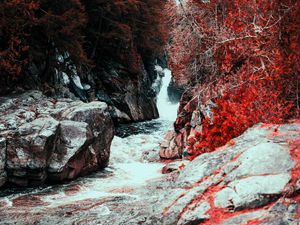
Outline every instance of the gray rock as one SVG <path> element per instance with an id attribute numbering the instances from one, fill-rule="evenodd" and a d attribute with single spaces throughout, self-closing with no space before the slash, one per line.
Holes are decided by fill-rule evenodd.
<path id="1" fill-rule="evenodd" d="M 98 102 L 90 102 L 92 103 L 83 104 L 69 109 L 62 114 L 62 118 L 74 121 L 84 122 L 88 124 L 88 128 L 92 131 L 93 139 L 91 146 L 97 157 L 99 167 L 103 168 L 107 166 L 109 161 L 111 143 L 114 135 L 114 127 L 113 122 L 109 113 L 107 107 L 106 103 Z"/>
<path id="2" fill-rule="evenodd" d="M 287 149 L 287 148 L 275 143 L 260 143 L 244 152 L 237 160 L 227 166 L 231 166 L 238 167 L 231 172 L 231 173 L 226 176 L 225 181 L 227 182 L 238 179 L 238 178 L 246 176 L 252 176 L 264 174 L 276 174 L 285 173 L 292 169 L 295 165 L 295 163 L 292 159 Z"/>
<path id="3" fill-rule="evenodd" d="M 224 152 L 226 151 L 222 151 L 220 152 L 216 152 L 213 154 L 209 153 L 203 154 L 198 157 L 191 162 L 187 166 L 181 173 L 179 176 L 177 181 L 178 185 L 183 186 L 189 186 L 195 184 L 195 183 L 200 181 L 204 178 L 211 175 L 227 161 L 229 161 L 234 157 L 234 153 L 230 151 Z"/>
<path id="4" fill-rule="evenodd" d="M 215 199 L 215 205 L 219 207 L 226 208 L 232 207 L 236 210 L 247 208 L 256 208 L 265 205 L 270 202 L 282 195 L 285 187 L 291 179 L 290 174 L 277 174 L 279 175 L 255 176 L 250 177 L 243 179 L 237 180 L 229 183 L 227 188 L 225 188 L 216 194 Z"/>
<path id="5" fill-rule="evenodd" d="M 34 91 L 9 98 L 2 98 L 1 100 L 5 109 L 0 111 L 0 120 L 4 124 L 0 131 L 1 138 L 0 143 L 0 171 L 1 185 L 5 182 L 6 172 L 8 181 L 11 183 L 23 186 L 34 185 L 39 185 L 45 182 L 46 180 L 59 181 L 67 179 L 72 179 L 78 176 L 86 174 L 108 165 L 111 143 L 114 133 L 113 123 L 105 103 L 98 102 L 84 103 L 67 99 L 55 100 L 44 96 L 39 92 Z"/>
<path id="6" fill-rule="evenodd" d="M 248 220 L 258 219 L 265 221 L 273 221 L 264 224 L 295 224 L 299 223 L 295 217 L 297 210 L 291 210 L 281 209 L 275 210 L 270 203 L 278 201 L 284 196 L 285 198 L 285 204 L 294 204 L 294 199 L 287 200 L 287 193 L 290 195 L 299 193 L 299 180 L 295 186 L 291 187 L 291 171 L 295 168 L 296 164 L 291 155 L 289 141 L 299 139 L 300 126 L 294 124 L 278 125 L 267 125 L 259 124 L 247 130 L 244 134 L 234 140 L 234 145 L 221 147 L 214 152 L 202 154 L 189 163 L 179 175 L 176 181 L 176 185 L 187 189 L 186 193 L 172 204 L 169 210 L 170 215 L 167 220 L 167 224 L 175 224 L 182 218 L 179 218 L 180 212 L 184 212 L 193 215 L 194 203 L 194 198 L 201 202 L 206 200 L 200 197 L 204 193 L 208 193 L 210 197 L 214 198 L 214 203 L 215 207 L 220 208 L 228 212 L 236 212 L 245 209 L 258 210 L 251 212 L 242 212 L 239 214 L 234 213 L 232 218 L 226 220 L 222 224 L 246 224 Z M 186 224 L 193 223 L 194 219 L 186 216 L 181 224 Z M 213 186 L 218 188 L 217 192 L 212 191 Z M 265 208 L 259 208 L 265 205 Z"/>
<path id="7" fill-rule="evenodd" d="M 4 185 L 6 181 L 7 176 L 6 175 L 5 167 L 6 157 L 6 139 L 4 138 L 0 138 L 0 187 Z"/>
<path id="8" fill-rule="evenodd" d="M 18 182 L 19 179 L 14 179 L 14 177 L 20 178 L 27 180 L 26 184 L 32 180 L 35 183 L 44 182 L 46 175 L 45 175 L 47 166 L 48 158 L 51 154 L 55 146 L 57 135 L 57 131 L 59 124 L 59 122 L 50 117 L 47 118 L 41 118 L 37 119 L 30 123 L 26 123 L 19 127 L 17 131 L 12 136 L 7 138 L 7 156 L 6 169 L 8 173 L 8 181 L 21 185 L 25 184 L 22 182 Z"/>
<path id="9" fill-rule="evenodd" d="M 264 217 L 264 215 L 268 213 L 266 210 L 260 210 L 258 211 L 257 211 L 246 213 L 239 215 L 233 217 L 224 221 L 221 225 L 225 225 L 242 224 L 248 224 L 246 223 L 250 220 L 259 219 Z"/>
<path id="10" fill-rule="evenodd" d="M 88 145 L 91 141 L 93 136 L 88 128 L 88 124 L 83 122 L 68 121 L 61 121 L 59 129 L 59 137 L 56 147 L 51 155 L 50 162 L 47 170 L 51 173 L 61 173 L 64 168 L 72 157 L 76 156 L 80 151 L 84 149 L 85 145 Z"/>
<path id="11" fill-rule="evenodd" d="M 189 225 L 198 224 L 210 218 L 210 216 L 205 213 L 211 208 L 209 203 L 204 201 L 199 203 L 195 206 L 192 207 L 194 208 L 189 209 L 183 213 L 177 224 L 178 225 Z"/>

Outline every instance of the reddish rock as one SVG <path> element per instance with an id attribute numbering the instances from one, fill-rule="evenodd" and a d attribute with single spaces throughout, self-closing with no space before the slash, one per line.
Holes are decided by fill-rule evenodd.
<path id="1" fill-rule="evenodd" d="M 80 192 L 81 188 L 81 186 L 77 184 L 75 185 L 71 185 L 67 187 L 64 191 L 65 195 L 69 195 L 67 196 L 76 194 L 79 192 Z"/>
<path id="2" fill-rule="evenodd" d="M 202 119 L 206 117 L 212 118 L 211 108 L 215 105 L 212 101 L 207 102 L 205 105 L 199 104 L 199 100 L 198 96 L 194 96 L 193 90 L 187 90 L 183 95 L 180 102 L 179 110 L 177 118 L 174 124 L 174 130 L 171 136 L 168 132 L 162 144 L 160 154 L 161 158 L 168 159 L 181 158 L 183 153 L 187 146 L 187 141 L 194 133 L 196 131 L 200 132 L 202 128 Z"/>
<path id="3" fill-rule="evenodd" d="M 21 196 L 13 199 L 12 201 L 13 207 L 36 207 L 45 206 L 49 205 L 49 204 L 45 202 L 40 198 L 42 197 L 31 195 L 27 195 L 25 196 Z"/>

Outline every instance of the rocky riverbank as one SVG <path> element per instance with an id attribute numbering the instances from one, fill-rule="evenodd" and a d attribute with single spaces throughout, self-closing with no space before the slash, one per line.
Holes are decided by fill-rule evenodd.
<path id="1" fill-rule="evenodd" d="M 167 225 L 182 224 L 228 225 L 257 224 L 271 225 L 286 224 L 296 225 L 300 223 L 299 204 L 299 197 L 300 191 L 299 150 L 300 125 L 297 121 L 291 124 L 277 125 L 259 124 L 247 131 L 241 136 L 213 152 L 204 154 L 196 158 L 191 162 L 183 160 L 172 162 L 158 162 L 156 157 L 149 157 L 156 151 L 148 151 L 158 148 L 161 132 L 134 135 L 126 138 L 115 138 L 111 149 L 118 149 L 112 157 L 113 162 L 112 166 L 104 171 L 88 177 L 80 179 L 62 186 L 52 187 L 2 196 L 0 200 L 0 224 L 51 224 L 55 223 L 64 224 L 133 224 L 163 224 Z M 130 153 L 131 157 L 125 160 L 124 156 Z"/>
<path id="2" fill-rule="evenodd" d="M 163 217 L 164 224 L 268 224 L 272 225 L 279 224 L 299 224 L 299 210 L 300 172 L 299 168 L 300 138 L 300 123 L 293 123 L 284 125 L 274 125 L 260 124 L 248 130 L 241 136 L 233 140 L 225 146 L 218 149 L 214 152 L 201 155 L 188 164 L 176 179 L 175 186 L 183 189 L 179 192 L 173 192 L 172 202 L 164 208 Z"/>

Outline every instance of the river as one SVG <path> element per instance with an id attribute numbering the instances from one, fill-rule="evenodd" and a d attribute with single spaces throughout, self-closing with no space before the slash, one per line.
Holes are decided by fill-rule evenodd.
<path id="1" fill-rule="evenodd" d="M 168 98 L 168 93 L 167 89 L 171 79 L 171 72 L 165 68 L 160 92 L 157 98 L 157 104 L 161 118 L 150 121 L 125 125 L 120 126 L 117 130 L 117 134 L 112 141 L 110 163 L 106 169 L 88 176 L 79 178 L 74 181 L 68 183 L 31 189 L 10 189 L 0 194 L 0 224 L 113 224 L 155 224 L 158 216 L 153 216 L 160 213 L 160 206 L 155 206 L 155 202 L 160 202 L 164 196 L 159 194 L 160 189 L 164 189 L 165 175 L 161 173 L 164 163 L 160 161 L 158 154 L 160 144 L 166 132 L 175 119 L 178 105 L 170 102 Z"/>

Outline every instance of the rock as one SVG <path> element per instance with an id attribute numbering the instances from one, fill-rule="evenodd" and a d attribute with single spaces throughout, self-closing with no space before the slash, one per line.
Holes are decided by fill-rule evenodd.
<path id="1" fill-rule="evenodd" d="M 283 195 L 284 189 L 290 180 L 291 178 L 289 174 L 280 174 L 278 175 L 253 176 L 243 179 L 234 181 L 228 184 L 228 188 L 223 188 L 220 192 L 216 193 L 215 200 L 215 204 L 217 207 L 228 208 L 233 207 L 235 211 L 247 208 L 250 209 L 259 207 L 267 204 L 277 198 Z"/>
<path id="2" fill-rule="evenodd" d="M 247 224 L 247 222 L 252 220 L 256 220 L 263 217 L 264 215 L 268 213 L 266 210 L 260 210 L 262 211 L 257 211 L 243 214 L 235 216 L 231 218 L 224 221 L 221 225 L 225 225 L 242 224 Z"/>
<path id="3" fill-rule="evenodd" d="M 169 100 L 173 103 L 177 103 L 179 102 L 184 91 L 184 88 L 178 86 L 174 81 L 173 79 L 169 84 L 167 92 L 168 91 Z"/>
<path id="4" fill-rule="evenodd" d="M 54 181 L 60 181 L 77 177 L 107 166 L 109 159 L 111 142 L 114 134 L 113 123 L 106 104 L 101 102 L 95 102 L 85 103 L 68 99 L 55 100 L 44 96 L 39 92 L 33 91 L 17 96 L 1 99 L 5 110 L 0 107 L 0 118 L 4 121 L 3 126 L 0 130 L 1 139 L 0 140 L 0 185 L 1 187 L 6 179 L 6 172 L 8 182 L 22 186 L 40 185 L 49 180 Z"/>
<path id="5" fill-rule="evenodd" d="M 299 201 L 296 201 L 289 204 L 287 204 L 282 201 L 278 201 L 269 209 L 265 215 L 260 218 L 262 222 L 261 224 L 264 225 L 280 225 L 285 224 L 290 225 L 296 225 L 300 224 L 299 213 Z"/>
<path id="6" fill-rule="evenodd" d="M 186 165 L 190 162 L 186 161 L 174 161 L 176 162 L 169 163 L 162 168 L 162 173 L 165 174 L 175 172 L 179 172 L 181 170 L 186 167 Z"/>
<path id="7" fill-rule="evenodd" d="M 172 129 L 168 131 L 163 141 L 160 146 L 159 156 L 163 159 L 176 159 L 181 158 L 181 151 L 177 148 L 176 147 L 176 134 L 174 130 Z"/>
<path id="8" fill-rule="evenodd" d="M 99 167 L 102 168 L 106 167 L 108 164 L 110 152 L 110 147 L 114 134 L 113 123 L 109 113 L 107 109 L 107 104 L 100 102 L 92 102 L 87 104 L 83 104 L 74 108 L 69 109 L 62 114 L 62 119 L 68 119 L 72 121 L 76 121 L 83 122 L 87 123 L 92 133 L 93 139 L 91 143 L 91 147 L 95 153 L 97 158 Z"/>
<path id="9" fill-rule="evenodd" d="M 55 180 L 53 179 L 60 180 L 71 179 L 77 176 L 81 172 L 83 168 L 90 164 L 94 165 L 97 169 L 97 161 L 93 163 L 93 161 L 89 162 L 83 158 L 77 160 L 81 161 L 77 167 L 68 163 L 72 157 L 79 155 L 82 150 L 85 150 L 85 146 L 87 146 L 91 143 L 93 136 L 91 132 L 88 128 L 88 124 L 83 122 L 78 122 L 67 120 L 60 122 L 59 133 L 59 138 L 57 141 L 56 147 L 51 155 L 50 162 L 48 166 L 48 171 L 51 175 L 50 174 L 50 179 Z M 90 149 L 86 150 L 90 152 Z M 95 161 L 96 157 L 94 157 L 94 161 Z"/>
<path id="10" fill-rule="evenodd" d="M 6 170 L 8 174 L 8 181 L 19 185 L 26 186 L 32 183 L 43 183 L 46 178 L 46 171 L 48 158 L 53 151 L 57 137 L 59 122 L 49 116 L 48 118 L 38 118 L 31 122 L 22 124 L 14 133 L 13 136 L 7 138 L 7 153 Z"/>
<path id="11" fill-rule="evenodd" d="M 261 224 L 296 224 L 300 221 L 296 217 L 299 206 L 299 167 L 296 154 L 289 150 L 296 147 L 290 143 L 298 143 L 300 131 L 299 123 L 295 123 L 282 125 L 273 125 L 259 124 L 249 129 L 241 136 L 233 140 L 233 144 L 226 145 L 213 152 L 203 154 L 197 157 L 184 168 L 179 174 L 175 182 L 175 186 L 187 191 L 173 197 L 173 202 L 166 209 L 165 218 L 165 224 L 199 224 L 203 221 L 207 224 L 248 224 L 257 221 L 261 221 Z M 196 207 L 206 201 L 205 209 L 209 207 L 209 211 Z"/>
<path id="12" fill-rule="evenodd" d="M 6 155 L 6 142 L 5 138 L 0 138 L 0 188 L 6 181 L 6 173 L 5 169 Z"/>
<path id="13" fill-rule="evenodd" d="M 175 158 L 181 158 L 187 146 L 188 139 L 193 136 L 195 131 L 201 132 L 202 128 L 201 120 L 207 116 L 211 118 L 212 116 L 211 110 L 215 104 L 211 101 L 207 102 L 207 104 L 203 105 L 198 104 L 199 100 L 198 96 L 193 96 L 192 90 L 187 90 L 182 96 L 180 103 L 178 114 L 177 118 L 175 122 L 173 131 L 168 132 L 164 140 L 161 150 L 160 154 L 162 158 L 172 159 Z"/>
<path id="14" fill-rule="evenodd" d="M 282 125 L 282 130 L 276 125 L 259 124 L 250 129 L 241 136 L 233 140 L 235 144 L 226 145 L 213 152 L 204 154 L 187 163 L 185 167 L 175 172 L 150 179 L 139 185 L 128 180 L 130 174 L 123 173 L 129 165 L 138 174 L 145 177 L 145 171 L 139 171 L 139 166 L 132 162 L 140 161 L 142 153 L 133 149 L 147 141 L 152 142 L 147 135 L 135 135 L 124 139 L 116 137 L 114 141 L 115 147 L 120 148 L 120 152 L 114 152 L 114 165 L 104 171 L 86 179 L 79 179 L 73 182 L 57 187 L 31 191 L 21 194 L 13 194 L 8 197 L 0 197 L 0 224 L 32 224 L 41 222 L 45 224 L 90 224 L 96 224 L 133 225 L 138 224 L 157 225 L 194 224 L 229 225 L 262 224 L 266 225 L 283 224 L 299 225 L 299 193 L 296 189 L 296 184 L 299 179 L 299 165 L 298 158 L 291 149 L 298 148 L 289 141 L 299 139 L 300 127 L 293 124 Z M 82 134 L 89 130 L 88 123 L 81 120 Z M 172 168 L 179 168 L 181 161 L 168 165 Z M 272 161 L 278 162 L 277 167 L 270 163 L 265 162 L 265 157 Z M 155 164 L 154 171 L 158 172 L 162 164 Z M 143 149 L 155 149 L 147 144 Z M 79 158 L 86 158 L 79 153 L 74 159 Z M 76 107 L 77 103 L 70 108 L 70 114 Z M 67 164 L 75 168 L 71 159 Z M 121 171 L 115 167 L 123 163 Z M 159 139 L 160 132 L 152 138 Z M 47 205 L 47 214 L 44 208 L 39 206 Z M 275 129 L 281 131 L 274 134 Z M 125 159 L 126 154 L 131 156 Z M 26 201 L 29 203 L 25 209 Z M 121 175 L 123 180 L 119 181 Z M 15 203 L 14 207 L 10 206 Z"/>
<path id="15" fill-rule="evenodd" d="M 155 80 L 151 80 L 147 72 L 142 65 L 139 73 L 135 75 L 132 74 L 128 71 L 122 65 L 115 63 L 107 64 L 107 68 L 101 73 L 101 85 L 99 85 L 98 90 L 103 89 L 105 93 L 100 96 L 109 96 L 111 102 L 110 106 L 116 107 L 120 112 L 124 113 L 124 115 L 128 115 L 131 121 L 140 121 L 153 119 L 158 117 L 158 111 L 156 105 L 156 96 L 151 89 L 152 83 Z"/>
<path id="16" fill-rule="evenodd" d="M 177 225 L 197 225 L 206 220 L 210 218 L 210 216 L 205 213 L 210 209 L 210 205 L 209 203 L 204 201 L 198 204 L 191 210 L 188 209 L 188 210 L 183 213 L 178 222 Z"/>
<path id="17" fill-rule="evenodd" d="M 221 151 L 223 152 L 215 152 L 215 154 L 206 153 L 201 155 L 188 164 L 186 168 L 181 172 L 177 180 L 178 185 L 183 187 L 192 185 L 199 181 L 203 180 L 205 177 L 212 176 L 215 171 L 217 171 L 221 164 L 222 166 L 226 161 L 230 161 L 235 156 L 234 152 L 230 151 L 225 152 Z"/>
<path id="18" fill-rule="evenodd" d="M 113 104 L 112 100 L 111 99 L 104 91 L 105 90 L 98 90 L 96 94 L 96 96 L 99 101 L 104 102 L 108 104 Z"/>
<path id="19" fill-rule="evenodd" d="M 87 102 L 88 102 L 87 94 L 86 90 L 84 90 L 80 83 L 80 79 L 77 75 L 76 77 L 78 79 L 74 80 L 76 79 L 71 79 L 69 85 L 68 83 L 69 89 L 70 89 L 72 93 L 74 93 L 76 97 L 80 98 L 82 101 Z M 79 82 L 78 80 L 79 78 Z M 75 82 L 76 81 L 78 82 Z"/>
<path id="20" fill-rule="evenodd" d="M 246 151 L 233 163 L 228 164 L 229 167 L 237 167 L 231 173 L 226 176 L 225 181 L 231 181 L 246 176 L 252 176 L 264 174 L 268 175 L 269 174 L 278 174 L 285 173 L 292 169 L 295 165 L 295 163 L 292 159 L 291 156 L 286 149 L 282 146 L 276 143 L 272 143 L 261 143 L 255 146 L 250 148 Z M 227 171 L 227 169 L 225 166 L 224 170 Z"/>
<path id="21" fill-rule="evenodd" d="M 131 121 L 130 117 L 125 113 L 120 111 L 120 110 L 115 107 L 111 107 L 110 112 L 111 116 L 113 120 L 116 124 L 123 123 L 127 123 Z"/>

